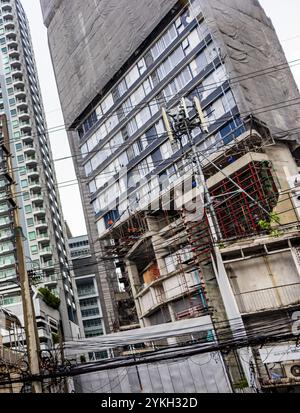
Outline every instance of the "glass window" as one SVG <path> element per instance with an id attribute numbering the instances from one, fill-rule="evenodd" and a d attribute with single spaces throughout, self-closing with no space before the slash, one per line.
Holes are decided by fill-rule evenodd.
<path id="1" fill-rule="evenodd" d="M 113 101 L 113 97 L 111 93 L 100 103 L 102 104 L 100 104 L 103 114 L 104 114 L 112 107 L 114 103 Z"/>
<path id="2" fill-rule="evenodd" d="M 25 166 L 21 166 L 19 169 L 19 174 L 21 175 L 25 175 L 26 173 L 26 167 Z"/>
<path id="3" fill-rule="evenodd" d="M 118 132 L 110 141 L 110 148 L 114 150 L 113 151 L 117 150 L 122 144 L 124 141 L 123 136 L 121 132 Z"/>
<path id="4" fill-rule="evenodd" d="M 194 61 L 191 62 L 191 67 L 194 78 L 196 76 L 208 65 L 208 61 L 205 53 L 203 52 L 199 54 L 198 54 Z"/>
<path id="5" fill-rule="evenodd" d="M 138 66 L 137 68 L 137 65 L 133 67 L 125 77 L 125 78 L 128 88 L 130 88 L 135 82 L 139 77 L 140 76 Z"/>
<path id="6" fill-rule="evenodd" d="M 179 46 L 163 63 L 159 66 L 157 71 L 160 79 L 161 80 L 172 70 L 177 66 L 184 57 L 184 53 L 182 47 L 183 46 Z"/>
<path id="7" fill-rule="evenodd" d="M 30 205 L 26 205 L 25 208 L 25 212 L 27 213 L 31 213 L 32 211 L 32 206 Z"/>
<path id="8" fill-rule="evenodd" d="M 96 186 L 95 180 L 94 180 L 90 182 L 89 185 L 89 189 L 91 194 L 95 192 L 96 192 L 97 189 Z"/>
<path id="9" fill-rule="evenodd" d="M 34 225 L 34 221 L 33 218 L 30 218 L 26 220 L 27 222 L 27 226 L 29 227 Z"/>
<path id="10" fill-rule="evenodd" d="M 19 126 L 19 122 L 17 120 L 13 120 L 15 121 L 12 121 L 12 125 L 14 129 L 18 128 Z"/>
<path id="11" fill-rule="evenodd" d="M 132 93 L 131 98 L 131 103 L 133 106 L 137 105 L 144 99 L 145 95 L 145 93 L 143 85 L 141 85 L 136 91 Z"/>
<path id="12" fill-rule="evenodd" d="M 145 72 L 147 68 L 146 69 L 146 64 L 144 58 L 142 58 L 137 64 L 138 69 L 141 76 L 144 72 Z"/>
<path id="13" fill-rule="evenodd" d="M 136 120 L 136 124 L 138 129 L 142 127 L 151 117 L 151 113 L 149 107 L 145 107 L 137 114 L 135 118 Z"/>
<path id="14" fill-rule="evenodd" d="M 31 253 L 33 254 L 37 254 L 38 253 L 38 249 L 37 245 L 33 245 L 29 248 L 31 249 Z"/>
<path id="15" fill-rule="evenodd" d="M 172 25 L 168 30 L 156 43 L 151 50 L 152 55 L 155 60 L 160 56 L 173 41 L 177 36 L 177 33 L 174 25 L 172 23 Z"/>
<path id="16" fill-rule="evenodd" d="M 24 188 L 28 186 L 28 181 L 26 178 L 25 180 L 21 180 L 21 187 Z"/>
<path id="17" fill-rule="evenodd" d="M 133 108 L 133 106 L 131 102 L 131 98 L 129 97 L 130 98 L 126 99 L 122 105 L 122 109 L 125 117 L 130 113 Z"/>
<path id="18" fill-rule="evenodd" d="M 90 175 L 92 171 L 92 168 L 90 160 L 89 162 L 87 162 L 84 166 L 86 176 Z"/>
<path id="19" fill-rule="evenodd" d="M 117 86 L 120 97 L 124 94 L 127 90 L 126 80 L 124 78 L 119 84 L 118 86 Z"/>
<path id="20" fill-rule="evenodd" d="M 231 109 L 235 107 L 236 103 L 235 102 L 234 95 L 233 97 L 232 91 L 228 91 L 222 98 L 222 100 L 225 112 L 227 112 L 231 110 Z"/>
<path id="21" fill-rule="evenodd" d="M 117 115 L 113 115 L 108 118 L 108 119 L 105 123 L 107 129 L 107 133 L 109 133 L 118 123 L 118 119 Z"/>
<path id="22" fill-rule="evenodd" d="M 166 160 L 167 159 L 169 159 L 172 155 L 173 151 L 172 150 L 171 143 L 168 141 L 167 141 L 160 147 L 161 155 L 162 153 L 162 158 Z"/>
<path id="23" fill-rule="evenodd" d="M 16 149 L 16 151 L 18 151 L 22 150 L 22 145 L 23 144 L 19 143 L 15 145 Z"/>
<path id="24" fill-rule="evenodd" d="M 28 232 L 29 241 L 30 240 L 36 240 L 36 232 L 34 231 L 30 232 Z"/>
<path id="25" fill-rule="evenodd" d="M 137 128 L 137 123 L 135 118 L 133 118 L 127 125 L 127 127 L 128 135 L 131 136 L 137 131 L 138 127 Z"/>
<path id="26" fill-rule="evenodd" d="M 127 151 L 127 155 L 129 160 L 130 161 L 135 158 L 135 154 L 133 148 L 133 146 L 131 146 L 127 149 L 126 153 Z"/>
<path id="27" fill-rule="evenodd" d="M 162 160 L 162 155 L 160 150 L 158 147 L 158 149 L 154 151 L 151 155 L 155 168 L 156 167 L 158 163 Z"/>
<path id="28" fill-rule="evenodd" d="M 210 43 L 208 47 L 204 50 L 204 52 L 207 58 L 207 60 L 209 63 L 213 61 L 218 55 L 217 51 L 213 43 Z"/>

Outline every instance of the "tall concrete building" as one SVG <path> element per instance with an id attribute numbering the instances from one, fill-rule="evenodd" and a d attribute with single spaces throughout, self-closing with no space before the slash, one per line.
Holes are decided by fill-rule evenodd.
<path id="1" fill-rule="evenodd" d="M 70 261 L 57 185 L 43 106 L 27 19 L 20 0 L 2 0 L 0 6 L 0 81 L 1 95 L 0 110 L 7 116 L 10 141 L 10 149 L 13 163 L 17 194 L 16 203 L 19 209 L 20 220 L 24 236 L 24 248 L 27 270 L 31 272 L 34 291 L 34 301 L 40 340 L 43 345 L 53 347 L 53 334 L 58 334 L 61 320 L 65 336 L 75 337 L 79 335 L 77 305 L 74 296 L 74 283 L 69 265 Z M 10 221 L 4 214 L 7 209 L 7 202 L 2 202 L 1 206 L 0 289 L 1 305 L 17 315 L 23 323 L 21 296 L 20 289 L 16 282 L 14 238 Z M 60 311 L 49 306 L 38 291 L 40 287 L 48 287 L 52 293 L 60 298 Z M 1 179 L 2 192 L 5 188 L 5 180 Z"/>
<path id="2" fill-rule="evenodd" d="M 299 233 L 299 204 L 298 196 L 300 104 L 299 92 L 272 24 L 257 0 L 124 1 L 112 2 L 107 0 L 87 2 L 59 0 L 41 1 L 65 121 L 69 127 L 69 138 L 81 191 L 90 240 L 101 268 L 101 281 L 104 293 L 103 308 L 119 320 L 115 297 L 119 286 L 113 279 L 117 274 L 105 268 L 105 261 L 113 262 L 121 273 L 121 280 L 134 302 L 140 327 L 209 314 L 216 324 L 239 317 L 250 336 L 258 324 L 277 326 L 279 321 L 289 327 L 295 311 L 300 308 Z M 214 207 L 215 216 L 219 229 L 217 238 L 212 241 L 207 216 L 195 223 L 184 210 L 166 210 L 163 195 L 176 199 L 176 187 L 197 173 L 191 159 L 191 147 L 186 135 L 171 143 L 162 108 L 174 114 L 182 96 L 192 103 L 195 96 L 199 99 L 202 124 L 199 128 L 199 113 L 188 103 L 189 118 L 195 126 L 191 131 Z M 267 391 L 279 385 L 299 384 L 296 367 L 300 356 L 291 350 L 294 344 L 285 342 L 282 348 L 273 343 L 266 358 L 259 348 L 254 347 L 252 364 L 258 378 L 256 384 Z M 216 244 L 220 251 L 217 270 L 212 261 Z M 234 383 L 238 382 L 232 363 L 228 359 Z M 107 318 L 108 332 L 113 330 L 112 319 Z M 287 352 L 288 356 L 272 354 L 273 350 Z"/>

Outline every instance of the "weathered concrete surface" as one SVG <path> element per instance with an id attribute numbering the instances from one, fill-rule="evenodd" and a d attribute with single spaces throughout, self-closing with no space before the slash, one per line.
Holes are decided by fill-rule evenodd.
<path id="1" fill-rule="evenodd" d="M 151 32 L 167 12 L 176 4 L 176 0 L 84 0 L 40 0 L 46 25 L 48 29 L 49 43 L 55 70 L 59 93 L 66 123 L 71 124 L 99 93 Z M 299 98 L 299 92 L 272 24 L 257 0 L 200 0 L 206 21 L 212 32 L 222 55 L 232 80 L 232 86 L 242 114 L 246 115 L 253 112 L 271 127 L 276 136 L 300 142 L 300 137 L 295 134 L 289 136 L 285 131 L 300 126 L 300 115 L 298 101 L 293 99 Z"/>
<path id="2" fill-rule="evenodd" d="M 41 0 L 41 4 L 45 22 L 48 27 L 49 44 L 55 70 L 59 93 L 66 124 L 70 124 L 83 110 L 134 52 L 176 2 L 176 0 L 83 0 Z"/>
<path id="3" fill-rule="evenodd" d="M 290 134 L 283 132 L 300 126 L 300 96 L 297 86 L 287 62 L 285 55 L 271 21 L 267 16 L 257 0 L 203 0 L 203 11 L 210 29 L 220 48 L 220 52 L 223 57 L 232 82 L 232 87 L 240 110 L 243 116 L 252 113 L 267 123 L 276 137 L 288 139 L 298 144 L 300 143 L 300 134 Z"/>

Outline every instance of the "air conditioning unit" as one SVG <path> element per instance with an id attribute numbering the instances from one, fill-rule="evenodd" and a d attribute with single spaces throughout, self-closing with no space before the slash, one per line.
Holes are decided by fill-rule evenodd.
<path id="1" fill-rule="evenodd" d="M 294 362 L 286 363 L 285 362 L 284 367 L 287 379 L 288 378 L 296 379 L 300 380 L 300 361 L 296 362 L 295 360 Z"/>

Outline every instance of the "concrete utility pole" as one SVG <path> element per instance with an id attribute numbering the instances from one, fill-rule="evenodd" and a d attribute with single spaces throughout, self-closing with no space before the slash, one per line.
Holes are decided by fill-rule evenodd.
<path id="1" fill-rule="evenodd" d="M 39 354 L 40 349 L 39 342 L 38 333 L 33 302 L 30 289 L 29 279 L 27 274 L 23 248 L 23 232 L 19 222 L 18 208 L 15 202 L 16 196 L 13 168 L 10 153 L 10 142 L 7 124 L 7 119 L 5 115 L 1 115 L 0 120 L 2 124 L 3 143 L 2 146 L 7 155 L 7 171 L 11 181 L 9 188 L 10 195 L 13 206 L 13 218 L 15 233 L 17 264 L 17 272 L 19 276 L 19 281 L 21 290 L 26 341 L 26 345 L 27 349 L 30 372 L 33 375 L 40 375 Z M 32 387 L 33 393 L 42 393 L 42 385 L 40 381 L 32 381 Z"/>
<path id="2" fill-rule="evenodd" d="M 169 117 L 165 109 L 163 109 L 163 118 L 167 131 L 169 139 L 174 141 L 174 137 L 178 140 L 183 136 L 187 136 L 192 152 L 192 159 L 196 183 L 198 188 L 203 188 L 204 196 L 204 205 L 206 209 L 209 227 L 212 238 L 213 251 L 211 255 L 212 265 L 217 281 L 219 290 L 224 304 L 227 320 L 231 328 L 233 337 L 240 338 L 241 334 L 247 335 L 241 315 L 235 299 L 217 242 L 221 239 L 221 234 L 212 200 L 206 183 L 200 158 L 201 151 L 198 150 L 191 134 L 192 130 L 200 126 L 203 132 L 209 132 L 205 125 L 204 116 L 199 99 L 195 97 L 193 102 L 198 118 L 196 123 L 190 122 L 186 103 L 183 97 L 177 113 L 171 117 L 172 121 L 170 122 Z M 240 360 L 244 373 L 250 387 L 251 385 L 251 374 L 249 364 L 251 354 L 248 350 L 244 352 L 240 350 L 237 352 L 241 354 Z M 237 184 L 238 191 L 244 191 Z"/>

